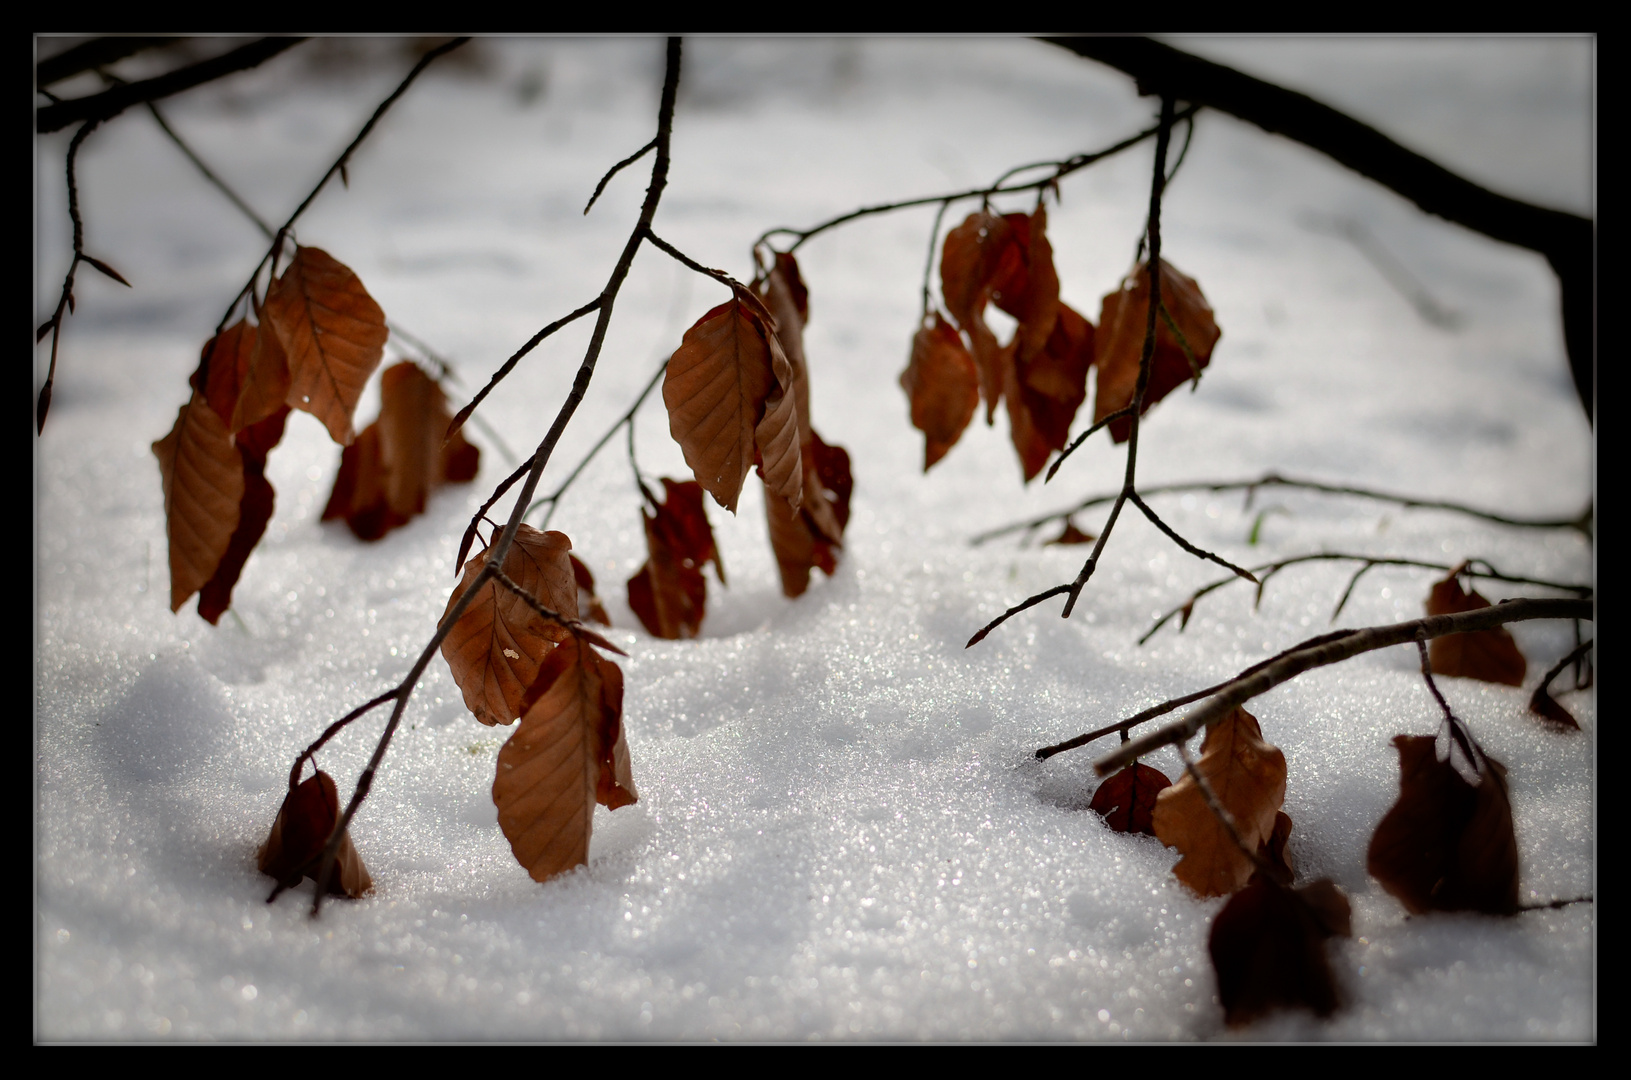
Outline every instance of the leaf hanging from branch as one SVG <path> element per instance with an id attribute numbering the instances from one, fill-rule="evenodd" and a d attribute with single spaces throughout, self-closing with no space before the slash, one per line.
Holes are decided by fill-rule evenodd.
<path id="1" fill-rule="evenodd" d="M 594 577 L 585 564 L 575 555 L 569 553 L 569 560 L 578 588 L 578 609 L 586 619 L 608 627 L 612 625 L 601 601 L 596 592 Z"/>
<path id="2" fill-rule="evenodd" d="M 703 486 L 693 481 L 677 481 L 663 477 L 666 499 L 659 503 L 648 489 L 642 488 L 653 512 L 642 512 L 648 548 L 648 560 L 628 582 L 628 604 L 651 635 L 669 640 L 696 637 L 706 610 L 706 582 L 702 570 L 705 563 L 712 561 L 723 585 L 726 581 L 703 501 Z"/>
<path id="3" fill-rule="evenodd" d="M 258 851 L 258 868 L 278 881 L 283 888 L 298 884 L 302 877 L 317 878 L 322 851 L 339 823 L 339 803 L 335 784 L 328 774 L 319 770 L 310 778 L 293 788 L 285 798 L 266 841 Z M 341 840 L 328 886 L 330 894 L 359 898 L 372 888 L 372 881 L 348 833 Z"/>
<path id="4" fill-rule="evenodd" d="M 444 640 L 441 649 L 468 707 L 479 722 L 492 726 L 512 723 L 523 712 L 522 699 L 538 673 L 539 665 L 555 644 L 571 635 L 567 627 L 541 616 L 530 604 L 494 580 L 485 583 Z M 566 535 L 557 531 L 541 532 L 522 523 L 503 565 L 504 574 L 564 620 L 577 619 L 578 586 L 569 559 L 571 543 Z M 444 618 L 485 565 L 487 549 L 467 560 L 463 577 L 451 594 Z"/>
<path id="5" fill-rule="evenodd" d="M 979 373 L 974 361 L 954 328 L 938 312 L 914 335 L 909 364 L 898 380 L 908 396 L 911 424 L 925 435 L 924 473 L 938 462 L 958 440 L 974 415 L 979 403 Z"/>
<path id="6" fill-rule="evenodd" d="M 1165 313 L 1157 312 L 1155 346 L 1142 412 L 1146 412 L 1170 392 L 1199 374 L 1208 364 L 1220 335 L 1211 310 L 1195 281 L 1161 261 L 1161 298 Z M 1142 263 L 1119 289 L 1104 297 L 1096 344 L 1097 394 L 1095 401 L 1095 422 L 1131 404 L 1135 393 L 1149 313 L 1150 282 L 1147 263 Z M 1125 442 L 1131 434 L 1131 419 L 1124 416 L 1108 425 L 1115 443 Z"/>
<path id="7" fill-rule="evenodd" d="M 354 440 L 353 414 L 366 382 L 381 361 L 388 332 L 383 311 L 366 290 L 355 273 L 320 249 L 301 246 L 286 270 L 269 289 L 263 311 L 264 321 L 273 327 L 285 352 L 290 379 L 286 403 L 313 415 L 324 424 L 335 442 L 347 446 Z"/>
<path id="8" fill-rule="evenodd" d="M 1513 686 L 1521 686 L 1527 671 L 1527 662 L 1507 629 L 1497 627 L 1493 629 L 1436 637 L 1429 644 L 1429 657 L 1434 674 L 1466 677 Z M 1489 607 L 1489 601 L 1476 591 L 1463 591 L 1458 580 L 1463 564 L 1451 571 L 1447 577 L 1433 585 L 1425 606 L 1428 615 L 1452 614 Z"/>
<path id="9" fill-rule="evenodd" d="M 1052 453 L 1064 449 L 1074 417 L 1087 396 L 1086 382 L 1089 368 L 1095 360 L 1095 333 L 1093 325 L 1068 306 L 1057 302 L 1052 332 L 1035 354 L 1028 358 L 1017 357 L 1005 370 L 1005 388 L 1012 440 L 1020 458 L 1025 481 L 1029 482 L 1043 467 Z"/>
<path id="10" fill-rule="evenodd" d="M 224 421 L 197 390 L 181 409 L 171 433 L 151 445 L 160 465 L 163 486 L 171 584 L 171 611 L 176 611 L 213 577 L 237 529 L 245 485 L 243 458 Z"/>
<path id="11" fill-rule="evenodd" d="M 492 792 L 500 825 L 518 861 L 539 882 L 587 862 L 595 802 L 614 809 L 637 801 L 622 723 L 623 673 L 588 645 L 570 637 L 546 658 L 524 700 L 520 726 L 499 752 Z"/>
<path id="12" fill-rule="evenodd" d="M 1233 817 L 1242 841 L 1254 851 L 1272 836 L 1276 813 L 1283 803 L 1287 772 L 1284 753 L 1264 740 L 1258 723 L 1252 715 L 1239 707 L 1208 730 L 1195 770 L 1206 779 L 1223 808 Z M 1155 835 L 1166 845 L 1178 848 L 1183 857 L 1173 870 L 1178 879 L 1203 896 L 1225 895 L 1242 888 L 1255 869 L 1213 812 L 1195 779 L 1186 772 L 1177 782 L 1160 793 L 1153 816 Z"/>
<path id="13" fill-rule="evenodd" d="M 1400 797 L 1375 829 L 1367 854 L 1367 871 L 1412 912 L 1471 910 L 1494 914 L 1512 914 L 1518 910 L 1519 862 L 1503 765 L 1479 751 L 1475 754 L 1478 779 L 1476 787 L 1463 778 L 1449 759 L 1439 760 L 1435 737 L 1400 735 L 1392 739 L 1400 758 Z"/>
<path id="14" fill-rule="evenodd" d="M 229 607 L 233 590 L 251 553 L 265 532 L 275 509 L 275 491 L 265 475 L 268 453 L 281 441 L 289 411 L 288 406 L 280 406 L 274 413 L 246 427 L 233 437 L 241 456 L 244 488 L 240 502 L 238 521 L 223 555 L 210 579 L 200 590 L 198 613 L 214 626 Z"/>
<path id="15" fill-rule="evenodd" d="M 766 497 L 766 510 L 770 540 L 777 563 L 784 595 L 794 599 L 807 591 L 811 569 L 818 566 L 828 577 L 836 572 L 843 532 L 849 517 L 849 504 L 853 486 L 848 452 L 842 447 L 826 445 L 812 429 L 805 449 L 803 474 L 807 483 L 802 507 L 790 512 L 783 501 Z"/>
<path id="16" fill-rule="evenodd" d="M 266 324 L 264 314 L 256 307 L 261 326 L 255 331 L 247 369 L 242 379 L 242 385 L 230 418 L 230 426 L 237 431 L 263 420 L 286 407 L 290 383 L 288 363 L 276 330 Z"/>

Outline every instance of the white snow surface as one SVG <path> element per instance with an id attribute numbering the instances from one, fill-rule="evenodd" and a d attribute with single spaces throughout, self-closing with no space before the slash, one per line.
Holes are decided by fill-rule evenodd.
<path id="1" fill-rule="evenodd" d="M 34 445 L 34 1031 L 36 1040 L 1595 1040 L 1595 906 L 1413 918 L 1365 872 L 1366 843 L 1398 792 L 1394 734 L 1434 732 L 1440 719 L 1407 646 L 1305 674 L 1250 706 L 1289 764 L 1290 851 L 1300 881 L 1331 877 L 1352 900 L 1354 936 L 1330 946 L 1344 1007 L 1327 1021 L 1293 1010 L 1238 1031 L 1225 1027 L 1206 941 L 1222 899 L 1198 899 L 1171 875 L 1177 855 L 1152 838 L 1114 833 L 1089 809 L 1098 744 L 1038 763 L 1033 750 L 1213 682 L 1324 628 L 1352 565 L 1297 566 L 1272 580 L 1255 612 L 1249 584 L 1225 587 L 1139 647 L 1151 620 L 1221 574 L 1125 512 L 1073 619 L 1050 600 L 965 651 L 968 636 L 1011 603 L 1074 576 L 1087 550 L 970 537 L 1119 486 L 1125 452 L 1097 434 L 1051 483 L 1023 486 L 1004 417 L 976 425 L 929 475 L 897 381 L 915 325 L 933 207 L 861 219 L 805 244 L 814 425 L 851 453 L 857 485 L 841 568 L 795 602 L 782 598 L 754 483 L 735 517 L 711 507 L 730 588 L 711 577 L 701 638 L 655 641 L 630 614 L 622 584 L 646 559 L 638 500 L 621 437 L 592 463 L 552 519 L 599 578 L 620 647 L 638 804 L 597 814 L 588 867 L 538 885 L 513 858 L 490 799 L 495 755 L 510 731 L 477 725 L 439 655 L 419 685 L 352 834 L 377 886 L 309 918 L 310 884 L 271 903 L 255 862 L 301 747 L 406 672 L 444 611 L 464 523 L 513 462 L 484 431 L 478 481 L 441 490 L 423 516 L 372 545 L 319 518 L 340 454 L 315 420 L 297 412 L 269 465 L 278 508 L 218 627 L 168 607 L 165 525 L 152 443 L 169 431 L 202 343 L 265 246 L 259 234 L 136 108 L 86 142 L 79 169 L 87 248 L 134 283 L 128 290 L 81 268 L 47 429 Z M 1555 281 L 1542 258 L 1451 226 L 1311 151 L 1221 114 L 1204 113 L 1162 212 L 1165 256 L 1202 285 L 1224 334 L 1197 393 L 1179 390 L 1148 414 L 1138 462 L 1142 482 L 1246 478 L 1270 469 L 1535 515 L 1575 515 L 1594 496 L 1595 442 L 1566 373 Z M 481 40 L 480 70 L 449 63 L 409 90 L 297 230 L 356 270 L 391 319 L 455 360 L 465 398 L 530 334 L 599 291 L 635 219 L 650 159 L 619 175 L 587 218 L 580 210 L 602 172 L 652 137 L 661 72 L 659 40 Z M 747 277 L 749 243 L 767 227 L 809 225 L 857 206 L 986 183 L 1010 166 L 1107 146 L 1150 124 L 1156 106 L 1119 73 L 1030 40 L 687 40 L 670 178 L 654 228 L 701 263 Z M 1325 98 L 1500 191 L 1592 214 L 1596 46 L 1589 38 L 1443 40 L 1174 39 L 1177 44 Z M 267 218 L 286 216 L 407 67 L 398 51 L 364 42 L 321 71 L 299 53 L 164 104 L 171 123 Z M 1482 556 L 1510 574 L 1591 582 L 1593 547 L 1575 532 L 1522 530 L 1359 499 L 1268 489 L 1244 512 L 1240 493 L 1154 496 L 1163 517 L 1192 541 L 1243 564 L 1324 548 L 1452 562 Z M 1450 703 L 1509 774 L 1526 903 L 1596 892 L 1596 692 L 1563 695 L 1585 730 L 1559 735 L 1527 715 L 1529 691 L 1574 641 L 1569 624 L 1514 625 L 1530 665 L 1524 689 L 1441 679 Z M 624 287 L 593 383 L 542 481 L 552 491 L 723 289 L 647 247 Z M 1146 210 L 1152 142 L 1066 179 L 1048 222 L 1065 300 L 1090 317 L 1130 264 Z M 583 319 L 526 358 L 480 413 L 517 454 L 537 444 L 571 382 L 593 322 Z M 68 131 L 36 139 L 36 321 L 53 310 L 70 249 L 62 171 Z M 1380 567 L 1362 579 L 1336 625 L 1357 627 L 1418 617 L 1433 574 Z M 1459 320 L 1452 329 L 1428 323 L 1357 247 L 1314 222 L 1356 221 Z M 648 477 L 688 475 L 655 395 L 638 415 L 638 461 Z M 380 709 L 321 751 L 318 761 L 348 793 L 385 723 Z M 1170 749 L 1149 762 L 1176 778 Z"/>

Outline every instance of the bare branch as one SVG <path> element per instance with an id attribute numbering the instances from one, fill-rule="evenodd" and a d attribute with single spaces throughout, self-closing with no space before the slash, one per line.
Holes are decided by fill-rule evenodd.
<path id="1" fill-rule="evenodd" d="M 1196 547 L 1177 533 L 1163 522 L 1134 490 L 1127 496 L 1145 515 L 1155 525 L 1166 535 L 1186 551 L 1199 558 L 1214 562 L 1231 570 L 1239 577 L 1257 584 L 1259 580 L 1251 572 L 1228 561 L 1213 553 Z"/>
<path id="2" fill-rule="evenodd" d="M 611 167 L 598 183 L 591 197 L 583 210 L 583 214 L 587 215 L 612 178 L 624 168 L 634 163 L 650 151 L 656 148 L 656 140 L 654 139 L 639 150 Z"/>
<path id="3" fill-rule="evenodd" d="M 86 121 L 105 121 L 118 115 L 130 106 L 167 97 L 233 73 L 253 68 L 305 40 L 301 37 L 265 37 L 224 54 L 148 80 L 120 85 L 94 95 L 57 102 L 40 108 L 36 114 L 36 132 L 42 133 L 54 132 L 75 123 Z"/>
<path id="4" fill-rule="evenodd" d="M 604 297 L 597 297 L 572 312 L 545 326 L 513 353 L 490 378 L 488 382 L 453 418 L 444 437 L 444 442 L 460 429 L 473 412 L 490 393 L 514 368 L 518 363 L 540 343 L 559 330 L 580 318 L 599 309 L 604 301 Z"/>
<path id="5" fill-rule="evenodd" d="M 89 40 L 39 62 L 36 67 L 36 88 L 42 88 L 84 72 L 106 65 L 147 50 L 165 47 L 183 39 L 177 37 L 109 36 Z"/>
<path id="6" fill-rule="evenodd" d="M 1407 622 L 1352 631 L 1326 643 L 1298 649 L 1253 672 L 1243 673 L 1179 721 L 1128 742 L 1094 763 L 1096 774 L 1103 776 L 1139 757 L 1192 736 L 1203 727 L 1218 722 L 1234 708 L 1305 671 L 1343 661 L 1362 653 L 1409 642 L 1423 641 L 1453 633 L 1484 630 L 1518 621 L 1567 618 L 1592 619 L 1593 602 L 1581 599 L 1519 598 L 1471 611 L 1427 617 Z"/>

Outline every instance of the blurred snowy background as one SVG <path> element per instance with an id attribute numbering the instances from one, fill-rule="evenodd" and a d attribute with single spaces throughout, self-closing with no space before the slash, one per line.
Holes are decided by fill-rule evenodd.
<path id="1" fill-rule="evenodd" d="M 1316 564 L 1277 577 L 1254 614 L 1248 586 L 1203 599 L 1186 632 L 1137 637 L 1214 572 L 1125 514 L 1074 618 L 1035 608 L 965 653 L 967 636 L 1010 603 L 1074 575 L 1085 549 L 968 543 L 970 536 L 1119 485 L 1123 455 L 1099 434 L 1048 484 L 1023 487 L 1005 427 L 974 426 L 928 477 L 897 381 L 914 327 L 932 207 L 857 221 L 803 247 L 815 427 L 851 452 L 857 484 L 843 565 L 795 603 L 781 597 L 753 484 L 737 518 L 712 508 L 731 588 L 713 582 L 701 639 L 659 642 L 638 629 L 622 585 L 645 559 L 638 500 L 619 446 L 593 464 L 553 519 L 599 578 L 622 646 L 638 805 L 598 816 L 589 867 L 542 886 L 514 862 L 489 795 L 501 731 L 476 725 L 438 657 L 352 831 L 377 889 L 308 919 L 309 887 L 270 906 L 255 861 L 295 754 L 331 720 L 392 684 L 427 640 L 445 604 L 462 527 L 514 458 L 480 430 L 481 477 L 436 495 L 426 515 L 372 546 L 318 520 L 340 453 L 312 418 L 297 414 L 269 464 L 278 510 L 219 627 L 169 611 L 161 485 L 149 444 L 169 430 L 200 347 L 265 246 L 259 232 L 198 174 L 143 110 L 133 109 L 86 142 L 79 171 L 87 250 L 119 268 L 132 290 L 82 270 L 49 421 L 34 453 L 35 1038 L 40 1039 L 1594 1040 L 1596 1033 L 1595 908 L 1411 918 L 1363 870 L 1368 835 L 1398 792 L 1391 736 L 1437 726 L 1412 649 L 1387 650 L 1305 676 L 1253 705 L 1267 738 L 1285 750 L 1298 877 L 1332 876 L 1354 901 L 1354 938 L 1332 946 L 1346 1007 L 1328 1022 L 1289 1012 L 1239 1033 L 1225 1030 L 1205 943 L 1219 900 L 1198 900 L 1169 874 L 1176 855 L 1153 839 L 1112 834 L 1091 811 L 1093 747 L 1037 763 L 1032 750 L 1214 681 L 1324 627 L 1349 569 Z M 1594 440 L 1566 373 L 1554 279 L 1542 258 L 1450 226 L 1304 148 L 1207 112 L 1163 211 L 1165 254 L 1204 289 L 1224 334 L 1198 393 L 1178 392 L 1149 414 L 1139 461 L 1145 483 L 1289 473 L 1453 499 L 1527 516 L 1577 514 L 1594 493 Z M 353 266 L 391 319 L 453 359 L 466 396 L 529 334 L 598 292 L 633 222 L 647 171 L 620 175 L 587 218 L 581 207 L 604 169 L 652 137 L 663 47 L 657 40 L 481 40 L 430 69 L 299 224 L 298 237 Z M 769 226 L 806 226 L 856 206 L 987 183 L 1010 166 L 1106 146 L 1149 124 L 1156 106 L 1120 74 L 1032 40 L 687 40 L 671 176 L 656 231 L 703 263 L 746 277 L 750 241 Z M 1592 39 L 1169 39 L 1173 44 L 1314 95 L 1499 192 L 1594 216 L 1595 50 Z M 267 219 L 283 219 L 413 61 L 408 41 L 313 41 L 253 70 L 162 103 L 171 125 Z M 1240 563 L 1328 548 L 1447 561 L 1484 556 L 1509 573 L 1590 582 L 1595 555 L 1578 534 L 1522 531 L 1359 500 L 1270 491 L 1258 544 L 1238 495 L 1165 497 L 1156 506 L 1182 533 Z M 1595 891 L 1595 693 L 1566 696 L 1585 732 L 1547 732 L 1525 713 L 1528 690 L 1573 641 L 1567 625 L 1516 625 L 1531 668 L 1525 690 L 1446 679 L 1449 700 L 1509 772 L 1527 902 Z M 723 291 L 648 247 L 625 286 L 593 387 L 543 480 L 551 490 Z M 1065 300 L 1089 316 L 1130 265 L 1146 207 L 1150 145 L 1068 178 L 1049 225 Z M 563 395 L 590 333 L 586 319 L 534 352 L 481 412 L 512 454 L 527 454 Z M 35 320 L 53 310 L 69 254 L 62 132 L 35 139 Z M 1419 616 L 1429 574 L 1381 569 L 1365 577 L 1338 623 L 1354 627 Z M 1422 283 L 1447 319 L 1428 320 L 1332 222 L 1355 225 Z M 640 462 L 650 475 L 687 475 L 657 400 L 639 414 Z M 385 716 L 336 741 L 319 761 L 349 791 Z M 117 70 L 137 78 L 177 63 L 176 53 L 133 57 Z M 72 97 L 101 87 L 87 75 L 53 89 Z"/>

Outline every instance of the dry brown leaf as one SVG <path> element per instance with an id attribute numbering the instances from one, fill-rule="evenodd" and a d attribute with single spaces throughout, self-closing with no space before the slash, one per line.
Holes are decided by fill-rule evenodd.
<path id="1" fill-rule="evenodd" d="M 238 523 L 244 492 L 243 457 L 222 419 L 196 389 L 188 403 L 181 408 L 171 433 L 151 445 L 161 467 L 168 541 L 172 612 L 176 610 L 211 579 L 229 547 Z"/>
<path id="2" fill-rule="evenodd" d="M 1264 740 L 1256 719 L 1240 707 L 1209 729 L 1195 768 L 1207 780 L 1219 802 L 1234 819 L 1242 841 L 1254 850 L 1272 837 L 1277 813 L 1283 803 L 1287 773 L 1284 753 Z M 1165 845 L 1178 848 L 1184 856 L 1173 870 L 1178 879 L 1203 896 L 1227 895 L 1245 886 L 1255 867 L 1211 810 L 1199 786 L 1187 772 L 1174 784 L 1160 793 L 1153 817 L 1155 834 Z"/>
<path id="3" fill-rule="evenodd" d="M 1089 808 L 1103 817 L 1112 831 L 1156 835 L 1152 818 L 1158 794 L 1172 784 L 1162 772 L 1135 761 L 1105 780 L 1095 792 Z"/>
<path id="4" fill-rule="evenodd" d="M 1063 545 L 1077 545 L 1091 543 L 1097 539 L 1096 535 L 1079 529 L 1071 519 L 1067 517 L 1059 535 L 1045 541 L 1042 546 Z"/>
<path id="5" fill-rule="evenodd" d="M 286 270 L 268 291 L 262 318 L 275 329 L 285 354 L 290 380 L 286 401 L 290 406 L 310 413 L 323 422 L 335 442 L 347 446 L 354 440 L 353 414 L 366 382 L 381 361 L 388 333 L 383 312 L 366 290 L 355 273 L 320 249 L 301 246 Z"/>
<path id="6" fill-rule="evenodd" d="M 280 442 L 289 412 L 288 407 L 280 405 L 274 413 L 246 427 L 234 436 L 234 442 L 240 452 L 243 465 L 244 490 L 240 503 L 238 522 L 227 547 L 213 574 L 200 590 L 198 606 L 199 615 L 214 626 L 230 605 L 232 592 L 251 553 L 265 531 L 274 511 L 276 493 L 265 476 L 267 454 Z"/>
<path id="7" fill-rule="evenodd" d="M 205 398 L 223 422 L 229 425 L 233 419 L 243 384 L 251 365 L 251 357 L 257 335 L 256 329 L 241 319 L 207 342 L 202 351 L 200 370 L 204 375 Z"/>
<path id="8" fill-rule="evenodd" d="M 522 714 L 522 699 L 553 644 L 571 636 L 566 628 L 545 618 L 522 599 L 494 580 L 485 584 L 444 640 L 441 649 L 468 707 L 479 722 L 490 725 L 511 723 Z M 570 540 L 561 532 L 541 532 L 522 523 L 504 563 L 504 573 L 545 606 L 569 620 L 577 619 L 578 586 L 569 560 Z M 486 549 L 467 561 L 463 577 L 451 596 L 443 619 L 486 563 Z"/>
<path id="9" fill-rule="evenodd" d="M 1487 630 L 1440 636 L 1429 642 L 1429 658 L 1434 674 L 1466 677 L 1513 686 L 1521 686 L 1527 671 L 1526 660 L 1508 631 L 1500 626 Z M 1457 567 L 1444 579 L 1433 584 L 1425 606 L 1428 615 L 1451 614 L 1488 607 L 1490 602 L 1476 591 L 1464 592 L 1457 577 L 1462 567 Z"/>
<path id="10" fill-rule="evenodd" d="M 796 260 L 791 253 L 776 253 L 774 262 L 763 283 L 761 298 L 775 320 L 775 335 L 792 369 L 792 388 L 801 440 L 810 429 L 808 370 L 802 339 L 802 330 L 808 318 L 808 294 L 799 272 Z"/>
<path id="11" fill-rule="evenodd" d="M 586 863 L 596 800 L 614 809 L 636 800 L 621 723 L 622 677 L 620 670 L 587 645 L 569 637 L 546 658 L 526 696 L 521 724 L 499 752 L 493 794 L 500 825 L 518 860 L 538 882 Z"/>
<path id="12" fill-rule="evenodd" d="M 943 244 L 941 264 L 942 295 L 949 313 L 960 328 L 969 335 L 972 356 L 977 368 L 981 393 L 987 404 L 987 422 L 991 423 L 1003 389 L 1003 368 L 1000 343 L 984 321 L 984 311 L 991 298 L 992 281 L 1012 240 L 1012 227 L 1005 218 L 982 208 L 948 233 Z"/>
<path id="13" fill-rule="evenodd" d="M 1075 414 L 1085 400 L 1088 369 L 1094 363 L 1094 326 L 1076 312 L 1056 299 L 1053 329 L 1041 350 L 1027 360 L 1015 355 L 1012 363 L 1004 364 L 1005 389 L 1012 437 L 1027 484 L 1040 471 L 1052 453 L 1064 449 Z"/>
<path id="14" fill-rule="evenodd" d="M 1012 214 L 1004 216 L 1009 228 L 1010 243 L 1001 251 L 990 282 L 992 299 L 1000 309 L 1019 321 L 1015 339 L 1016 360 L 1022 367 L 1043 350 L 1055 330 L 1055 321 L 1060 308 L 1059 282 L 1052 258 L 1051 246 L 1046 237 L 1046 209 L 1040 205 L 1032 215 Z"/>
<path id="15" fill-rule="evenodd" d="M 276 330 L 266 325 L 264 315 L 257 304 L 256 312 L 261 324 L 255 331 L 247 369 L 242 378 L 240 391 L 230 419 L 230 426 L 235 432 L 270 417 L 286 406 L 290 382 L 288 363 Z"/>
<path id="16" fill-rule="evenodd" d="M 939 461 L 958 440 L 975 413 L 979 402 L 979 373 L 974 361 L 954 328 L 936 311 L 932 322 L 927 320 L 914 337 L 909 364 L 898 380 L 909 398 L 911 424 L 925 435 L 924 472 Z"/>
<path id="17" fill-rule="evenodd" d="M 596 592 L 594 577 L 585 564 L 575 555 L 569 554 L 569 560 L 578 588 L 578 609 L 584 618 L 608 627 L 612 625 L 601 601 Z"/>
<path id="18" fill-rule="evenodd" d="M 258 868 L 286 887 L 298 884 L 302 877 L 316 878 L 320 870 L 320 856 L 340 819 L 336 786 L 328 774 L 319 770 L 310 778 L 291 789 L 280 808 L 267 840 L 258 851 Z M 327 890 L 332 894 L 358 898 L 371 889 L 372 881 L 348 833 L 341 839 Z"/>
<path id="19" fill-rule="evenodd" d="M 1416 915 L 1432 910 L 1471 910 L 1494 914 L 1512 914 L 1518 910 L 1519 862 L 1503 765 L 1479 752 L 1478 786 L 1466 781 L 1449 760 L 1438 760 L 1435 737 L 1399 735 L 1392 740 L 1400 755 L 1400 798 L 1377 826 L 1368 849 L 1367 871 Z"/>
<path id="20" fill-rule="evenodd" d="M 1233 895 L 1213 920 L 1208 945 L 1228 1026 L 1240 1026 L 1282 1007 L 1307 1008 L 1323 1018 L 1335 1011 L 1340 1001 L 1329 964 L 1325 941 L 1332 936 L 1350 937 L 1350 904 L 1338 888 L 1325 878 L 1296 891 L 1256 873 L 1246 887 Z"/>
<path id="21" fill-rule="evenodd" d="M 659 638 L 672 639 L 696 637 L 706 610 L 706 582 L 701 570 L 706 562 L 712 561 L 723 585 L 725 577 L 703 503 L 703 486 L 693 481 L 675 481 L 664 477 L 665 500 L 659 503 L 650 491 L 642 487 L 653 512 L 642 512 L 648 547 L 648 560 L 628 582 L 628 603 L 649 633 Z"/>
<path id="22" fill-rule="evenodd" d="M 451 417 L 441 387 L 414 363 L 403 361 L 385 370 L 381 380 L 381 412 L 378 420 L 363 430 L 342 452 L 340 469 L 321 519 L 344 518 L 355 535 L 364 540 L 376 540 L 423 511 L 429 494 L 445 482 L 464 482 L 473 478 L 479 467 L 479 449 L 465 441 L 461 430 L 443 442 Z"/>
<path id="23" fill-rule="evenodd" d="M 1220 335 L 1211 310 L 1195 281 L 1161 260 L 1161 300 L 1194 356 L 1194 367 L 1165 319 L 1157 312 L 1155 348 L 1142 412 L 1147 412 L 1158 401 L 1207 366 Z M 1104 297 L 1096 344 L 1097 387 L 1095 422 L 1129 405 L 1135 394 L 1149 311 L 1149 277 L 1147 263 L 1141 263 L 1120 288 Z M 1130 435 L 1131 419 L 1125 416 L 1109 425 L 1114 442 L 1125 442 Z"/>
<path id="24" fill-rule="evenodd" d="M 709 311 L 690 328 L 668 363 L 663 389 L 672 434 L 698 481 L 720 504 L 734 513 L 743 481 L 754 462 L 761 443 L 773 447 L 773 475 L 778 491 L 786 487 L 792 467 L 797 464 L 796 402 L 786 395 L 792 384 L 792 366 L 754 308 L 758 300 L 744 293 Z M 791 466 L 786 448 L 788 426 L 793 427 Z"/>
<path id="25" fill-rule="evenodd" d="M 818 566 L 828 577 L 835 573 L 843 532 L 849 518 L 849 502 L 853 487 L 848 454 L 842 447 L 828 445 L 812 430 L 805 448 L 804 473 L 807 484 L 802 508 L 790 512 L 780 499 L 765 499 L 769 534 L 785 595 L 793 599 L 807 591 L 811 569 Z"/>

